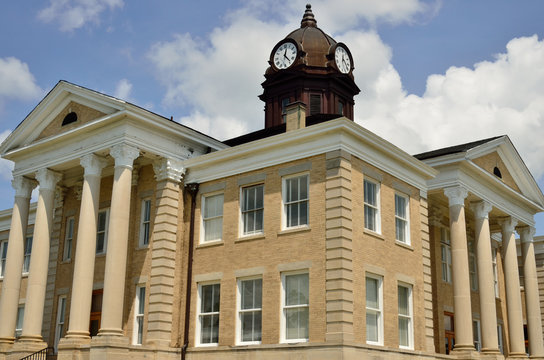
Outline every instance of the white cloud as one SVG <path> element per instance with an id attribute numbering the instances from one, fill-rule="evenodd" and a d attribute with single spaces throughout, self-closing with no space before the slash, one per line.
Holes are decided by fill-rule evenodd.
<path id="1" fill-rule="evenodd" d="M 532 172 L 538 178 L 544 175 L 544 143 L 541 139 L 544 132 L 544 41 L 539 41 L 537 36 L 512 39 L 506 46 L 506 53 L 498 54 L 493 61 L 485 61 L 475 64 L 473 68 L 450 67 L 445 74 L 437 74 L 429 76 L 425 93 L 421 96 L 404 93 L 398 72 L 391 66 L 382 70 L 379 77 L 370 87 L 370 93 L 357 97 L 357 122 L 412 153 L 419 152 L 504 134 L 509 136 Z"/>
<path id="2" fill-rule="evenodd" d="M 43 94 L 43 90 L 37 85 L 34 77 L 30 71 L 27 64 L 14 57 L 9 57 L 5 58 L 0 58 L 0 101 L 2 97 L 14 99 L 31 100 L 38 98 Z"/>
<path id="3" fill-rule="evenodd" d="M 130 101 L 131 97 L 132 85 L 128 79 L 121 79 L 117 84 L 115 89 L 114 94 L 115 97 L 123 100 Z"/>
<path id="4" fill-rule="evenodd" d="M 9 181 L 12 179 L 12 173 L 14 165 L 14 163 L 5 159 L 1 158 L 0 159 L 0 179 L 6 180 Z M 1 143 L 8 137 L 11 132 L 12 131 L 6 130 L 0 133 L 0 143 Z"/>
<path id="5" fill-rule="evenodd" d="M 348 45 L 354 55 L 355 79 L 362 91 L 356 98 L 355 117 L 357 122 L 410 153 L 415 153 L 498 135 L 508 134 L 528 166 L 537 178 L 544 175 L 544 143 L 540 139 L 544 133 L 544 44 L 535 36 L 510 40 L 504 53 L 468 68 L 450 67 L 445 74 L 435 74 L 428 78 L 424 96 L 409 94 L 403 89 L 401 77 L 391 62 L 393 53 L 374 30 L 361 30 L 358 23 L 365 19 L 367 24 L 382 22 L 394 23 L 419 21 L 423 16 L 432 16 L 440 5 L 439 1 L 425 4 L 419 1 L 371 1 L 340 0 L 333 6 L 325 5 L 325 0 L 313 1 L 313 10 L 320 27 Z M 196 38 L 188 34 L 177 34 L 172 40 L 156 43 L 148 54 L 166 91 L 163 103 L 178 112 L 185 105 L 190 109 L 189 115 L 180 116 L 182 122 L 212 136 L 223 139 L 261 128 L 264 124 L 263 103 L 256 97 L 263 92 L 260 84 L 264 79 L 268 56 L 273 46 L 300 23 L 305 2 L 299 0 L 272 5 L 264 0 L 247 0 L 244 7 L 226 15 L 226 25 L 222 28 L 216 28 L 206 39 Z M 280 14 L 278 9 L 286 9 L 288 13 Z"/>
<path id="6" fill-rule="evenodd" d="M 71 31 L 82 27 L 87 23 L 91 22 L 96 24 L 100 24 L 100 14 L 107 9 L 111 11 L 118 7 L 121 8 L 124 4 L 123 0 L 50 0 L 50 5 L 46 8 L 42 9 L 38 14 L 38 18 L 43 21 L 48 23 L 53 22 L 58 22 L 61 31 Z"/>

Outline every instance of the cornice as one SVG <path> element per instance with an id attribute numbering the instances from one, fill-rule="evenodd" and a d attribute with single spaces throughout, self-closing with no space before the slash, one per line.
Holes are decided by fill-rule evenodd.
<path id="1" fill-rule="evenodd" d="M 199 183 L 309 157 L 335 150 L 343 150 L 417 188 L 426 193 L 426 180 L 436 175 L 437 171 L 352 121 L 345 118 L 340 118 L 301 129 L 295 130 L 208 154 L 196 158 L 185 160 L 184 165 L 188 170 L 186 181 Z"/>

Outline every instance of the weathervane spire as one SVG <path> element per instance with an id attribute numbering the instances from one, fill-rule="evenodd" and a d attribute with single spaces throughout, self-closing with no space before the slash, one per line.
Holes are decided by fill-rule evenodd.
<path id="1" fill-rule="evenodd" d="M 303 18 L 301 22 L 301 28 L 306 27 L 315 27 L 317 26 L 317 22 L 314 17 L 314 15 L 311 9 L 311 4 L 307 4 L 306 7 Z"/>

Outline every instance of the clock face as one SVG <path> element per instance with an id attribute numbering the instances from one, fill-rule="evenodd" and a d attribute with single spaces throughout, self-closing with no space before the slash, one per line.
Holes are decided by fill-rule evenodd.
<path id="1" fill-rule="evenodd" d="M 351 63 L 350 58 L 345 48 L 341 46 L 337 46 L 335 52 L 335 61 L 338 68 L 342 73 L 346 74 L 350 72 L 351 68 Z"/>
<path id="2" fill-rule="evenodd" d="M 291 66 L 295 62 L 297 55 L 297 47 L 291 42 L 285 42 L 277 48 L 274 54 L 273 59 L 274 66 L 280 70 L 285 69 Z"/>

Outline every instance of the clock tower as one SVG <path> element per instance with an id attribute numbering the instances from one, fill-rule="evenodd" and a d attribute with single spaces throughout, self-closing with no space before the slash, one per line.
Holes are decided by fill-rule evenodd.
<path id="1" fill-rule="evenodd" d="M 313 121 L 325 120 L 343 116 L 353 120 L 354 97 L 361 91 L 354 82 L 353 71 L 353 60 L 350 50 L 345 44 L 337 42 L 318 27 L 310 6 L 308 3 L 299 28 L 293 31 L 275 45 L 270 55 L 269 62 L 270 67 L 266 71 L 265 80 L 262 84 L 263 94 L 258 97 L 265 102 L 265 129 L 284 123 L 286 114 L 285 110 L 287 105 L 296 101 L 306 104 L 307 121 Z"/>

